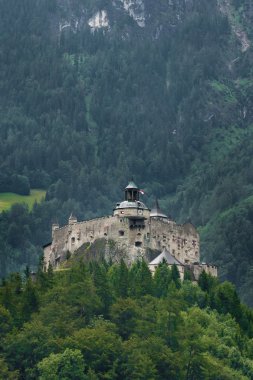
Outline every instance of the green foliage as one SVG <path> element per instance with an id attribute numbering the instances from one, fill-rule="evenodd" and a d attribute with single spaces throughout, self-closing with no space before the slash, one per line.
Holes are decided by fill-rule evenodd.
<path id="1" fill-rule="evenodd" d="M 168 287 L 172 279 L 172 274 L 166 263 L 167 262 L 162 262 L 156 269 L 154 276 L 154 281 L 155 295 L 158 297 L 166 297 L 168 293 Z"/>
<path id="2" fill-rule="evenodd" d="M 132 286 L 130 288 L 130 295 L 138 297 L 143 296 L 147 294 L 152 294 L 153 290 L 152 280 L 152 276 L 147 264 L 143 259 L 142 261 L 138 261 L 132 265 L 132 266 L 129 273 L 129 278 L 130 276 Z"/>
<path id="3" fill-rule="evenodd" d="M 195 379 L 248 379 L 252 377 L 253 360 L 252 349 L 253 325 L 253 311 L 240 302 L 233 285 L 227 282 L 221 283 L 202 274 L 202 290 L 198 285 L 185 280 L 177 287 L 178 278 L 172 281 L 172 270 L 167 270 L 164 263 L 158 267 L 154 277 L 149 277 L 145 266 L 142 261 L 135 264 L 129 269 L 122 263 L 110 266 L 105 263 L 91 262 L 88 267 L 81 264 L 73 266 L 65 271 L 44 273 L 43 282 L 40 275 L 33 283 L 29 274 L 22 279 L 19 275 L 13 275 L 0 286 L 0 320 L 1 342 L 0 372 L 3 378 L 31 380 L 40 379 L 67 379 L 148 379 L 161 380 L 167 378 L 172 380 Z M 125 283 L 133 294 L 122 297 L 122 289 L 118 291 L 118 276 L 120 272 L 125 280 L 126 273 L 130 273 Z M 145 285 L 140 287 L 140 277 L 145 280 Z M 135 285 L 139 287 L 136 292 L 132 292 Z M 166 292 L 162 292 L 163 284 L 166 288 Z M 148 293 L 152 288 L 154 296 Z"/>
<path id="4" fill-rule="evenodd" d="M 252 48 L 242 53 L 240 40 L 244 36 L 252 37 L 252 10 L 249 0 L 232 0 L 228 3 L 229 17 L 225 17 L 215 0 L 198 0 L 189 2 L 156 0 L 151 8 L 150 1 L 145 0 L 146 27 L 142 28 L 122 9 L 105 0 L 59 2 L 55 1 L 25 0 L 18 3 L 14 0 L 0 1 L 0 40 L 1 62 L 0 89 L 2 95 L 0 105 L 0 192 L 29 193 L 30 188 L 47 189 L 46 200 L 42 205 L 36 205 L 31 213 L 20 209 L 17 219 L 11 210 L 0 215 L 0 276 L 4 277 L 10 272 L 36 266 L 39 258 L 39 248 L 51 240 L 50 227 L 52 220 L 58 219 L 60 224 L 65 223 L 72 210 L 80 220 L 110 213 L 114 202 L 121 199 L 120 190 L 132 175 L 145 186 L 146 202 L 150 206 L 155 196 L 162 198 L 169 214 L 183 222 L 190 218 L 198 226 L 202 226 L 203 256 L 221 267 L 221 277 L 235 283 L 246 302 L 252 303 L 252 241 L 242 235 L 251 228 L 250 206 L 242 216 L 236 205 L 252 195 L 252 108 Z M 110 21 L 110 31 L 90 31 L 88 20 L 99 9 L 107 9 Z M 229 209 L 235 212 L 238 222 L 223 219 L 222 213 Z M 76 26 L 64 27 L 59 32 L 59 25 L 70 18 L 77 21 Z M 235 244 L 231 244 L 230 231 L 232 237 L 239 237 Z M 127 298 L 131 288 L 120 295 Z"/>
<path id="5" fill-rule="evenodd" d="M 3 379 L 14 380 L 18 380 L 19 376 L 18 375 L 18 371 L 9 371 L 8 367 L 6 363 L 3 358 L 0 357 L 0 377 Z"/>
<path id="6" fill-rule="evenodd" d="M 87 378 L 84 374 L 84 363 L 82 353 L 78 350 L 72 350 L 67 348 L 63 353 L 57 354 L 52 354 L 48 357 L 43 359 L 38 365 L 39 371 L 40 373 L 39 380 L 84 380 Z"/>

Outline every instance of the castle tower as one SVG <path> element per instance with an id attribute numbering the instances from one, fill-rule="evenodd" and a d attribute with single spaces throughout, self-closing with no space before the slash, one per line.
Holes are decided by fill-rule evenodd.
<path id="1" fill-rule="evenodd" d="M 77 224 L 77 218 L 71 213 L 70 217 L 69 218 L 68 224 L 71 225 L 75 224 L 76 222 Z"/>
<path id="2" fill-rule="evenodd" d="M 167 215 L 164 214 L 160 208 L 157 197 L 154 205 L 152 209 L 151 208 L 150 216 L 151 218 L 155 218 L 168 219 Z"/>
<path id="3" fill-rule="evenodd" d="M 59 223 L 58 222 L 54 222 L 52 225 L 52 241 L 54 238 L 55 231 L 59 229 Z"/>
<path id="4" fill-rule="evenodd" d="M 132 219 L 145 219 L 149 217 L 150 211 L 144 203 L 140 201 L 140 195 L 141 191 L 132 180 L 131 180 L 125 189 L 125 200 L 116 204 L 116 208 L 114 210 L 114 215 L 116 215 L 128 217 Z"/>
<path id="5" fill-rule="evenodd" d="M 133 181 L 133 180 L 129 182 L 129 183 L 125 189 L 125 201 L 132 202 L 134 202 L 139 201 L 139 189 Z"/>

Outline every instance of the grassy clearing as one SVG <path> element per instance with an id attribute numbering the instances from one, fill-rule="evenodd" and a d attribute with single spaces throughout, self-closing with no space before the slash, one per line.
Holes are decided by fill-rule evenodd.
<path id="1" fill-rule="evenodd" d="M 30 195 L 26 196 L 13 193 L 0 193 L 0 212 L 5 211 L 11 208 L 12 205 L 16 203 L 24 203 L 28 205 L 29 209 L 30 210 L 31 210 L 36 200 L 38 202 L 45 198 L 46 191 L 45 190 L 37 189 L 32 189 Z"/>

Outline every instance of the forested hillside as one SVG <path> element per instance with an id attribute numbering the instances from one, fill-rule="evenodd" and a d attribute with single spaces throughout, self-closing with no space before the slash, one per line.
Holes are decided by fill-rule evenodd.
<path id="1" fill-rule="evenodd" d="M 81 262 L 68 270 L 53 273 L 50 267 L 47 274 L 39 269 L 36 281 L 33 282 L 28 270 L 23 281 L 19 275 L 12 275 L 0 288 L 0 347 L 1 351 L 0 366 L 0 377 L 4 379 L 75 380 L 122 379 L 136 380 L 193 379 L 245 380 L 253 378 L 253 356 L 252 352 L 253 312 L 240 302 L 233 285 L 228 282 L 221 283 L 203 273 L 199 280 L 199 286 L 186 280 L 180 281 L 176 265 L 170 270 L 165 263 L 159 266 L 153 279 L 145 262 L 137 262 L 129 270 L 123 261 L 119 264 L 97 263 L 93 262 L 86 266 Z"/>
<path id="2" fill-rule="evenodd" d="M 64 224 L 72 210 L 80 220 L 110 213 L 114 203 L 121 199 L 121 191 L 131 176 L 146 192 L 145 201 L 150 207 L 155 197 L 161 198 L 164 210 L 180 222 L 190 218 L 201 230 L 203 257 L 219 265 L 222 279 L 230 279 L 237 285 L 240 293 L 250 305 L 253 301 L 250 293 L 253 243 L 251 236 L 253 225 L 252 210 L 252 108 L 252 2 L 245 0 L 176 0 L 168 1 L 135 0 L 130 5 L 124 0 L 61 0 L 0 0 L 0 192 L 12 191 L 23 194 L 33 187 L 47 190 L 46 202 L 36 206 L 31 214 L 24 206 L 16 206 L 10 211 L 0 215 L 0 247 L 1 275 L 27 265 L 35 265 L 41 252 L 39 248 L 50 240 L 50 224 L 55 219 Z"/>

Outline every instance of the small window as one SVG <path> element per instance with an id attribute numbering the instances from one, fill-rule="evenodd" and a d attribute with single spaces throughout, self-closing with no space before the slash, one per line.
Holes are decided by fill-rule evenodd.
<path id="1" fill-rule="evenodd" d="M 107 236 L 107 233 L 104 233 L 104 236 Z"/>
<path id="2" fill-rule="evenodd" d="M 71 243 L 74 244 L 75 242 L 75 237 L 72 237 L 71 239 Z"/>
<path id="3" fill-rule="evenodd" d="M 119 236 L 124 236 L 124 231 L 123 230 L 119 230 Z"/>
<path id="4" fill-rule="evenodd" d="M 142 242 L 136 241 L 135 244 L 136 247 L 141 247 L 142 246 Z"/>
<path id="5" fill-rule="evenodd" d="M 141 236 L 141 235 L 140 231 L 138 234 L 137 232 L 137 236 Z"/>

